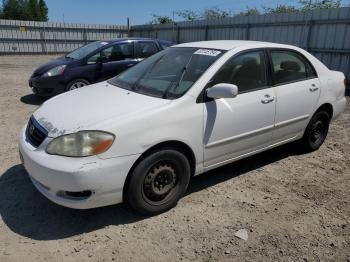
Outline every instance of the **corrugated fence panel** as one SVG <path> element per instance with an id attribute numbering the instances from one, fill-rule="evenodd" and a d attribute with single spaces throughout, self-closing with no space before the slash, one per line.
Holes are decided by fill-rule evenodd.
<path id="1" fill-rule="evenodd" d="M 0 54 L 13 54 L 26 53 L 30 54 L 41 53 L 62 53 L 70 51 L 90 42 L 93 41 L 105 39 L 110 39 L 128 36 L 129 32 L 127 26 L 107 25 L 97 25 L 77 24 L 63 23 L 41 22 L 26 21 L 6 20 L 0 20 Z"/>

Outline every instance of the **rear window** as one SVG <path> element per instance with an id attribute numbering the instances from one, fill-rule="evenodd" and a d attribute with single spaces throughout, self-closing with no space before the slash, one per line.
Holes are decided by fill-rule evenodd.
<path id="1" fill-rule="evenodd" d="M 159 42 L 159 43 L 163 50 L 164 49 L 168 48 L 173 45 L 172 43 L 168 42 Z"/>
<path id="2" fill-rule="evenodd" d="M 156 43 L 152 42 L 137 42 L 136 45 L 136 49 L 137 57 L 140 58 L 146 58 L 151 56 L 159 51 L 158 47 L 157 47 Z"/>

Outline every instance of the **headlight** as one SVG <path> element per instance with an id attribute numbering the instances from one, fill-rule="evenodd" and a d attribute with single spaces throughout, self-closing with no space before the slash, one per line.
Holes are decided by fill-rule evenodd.
<path id="1" fill-rule="evenodd" d="M 67 65 L 62 65 L 55 67 L 50 70 L 44 74 L 43 73 L 43 77 L 49 77 L 53 76 L 62 75 L 64 73 L 66 66 Z"/>
<path id="2" fill-rule="evenodd" d="M 76 133 L 65 135 L 58 137 L 52 140 L 47 147 L 46 151 L 48 154 L 65 156 L 70 157 L 83 157 L 95 155 L 102 153 L 109 149 L 113 142 L 115 137 L 111 134 L 106 132 L 100 131 L 81 131 Z"/>

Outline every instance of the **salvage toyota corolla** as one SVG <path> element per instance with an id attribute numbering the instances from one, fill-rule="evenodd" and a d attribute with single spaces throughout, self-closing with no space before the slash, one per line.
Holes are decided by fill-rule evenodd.
<path id="1" fill-rule="evenodd" d="M 156 214 L 172 208 L 185 192 L 192 176 L 288 142 L 299 140 L 300 146 L 309 152 L 318 149 L 326 138 L 330 121 L 338 116 L 346 106 L 344 78 L 343 73 L 332 71 L 307 52 L 294 46 L 260 42 L 240 41 L 209 41 L 176 45 L 154 55 L 116 77 L 101 83 L 60 95 L 44 103 L 32 116 L 20 135 L 20 155 L 35 187 L 50 200 L 64 206 L 81 209 L 90 208 L 126 202 L 134 209 L 144 214 Z"/>

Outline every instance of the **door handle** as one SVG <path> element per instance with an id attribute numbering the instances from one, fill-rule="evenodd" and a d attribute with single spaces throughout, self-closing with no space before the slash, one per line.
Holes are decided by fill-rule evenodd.
<path id="1" fill-rule="evenodd" d="M 266 95 L 263 97 L 265 98 L 260 101 L 264 104 L 267 104 L 273 102 L 275 98 L 270 96 L 271 95 Z"/>
<path id="2" fill-rule="evenodd" d="M 313 87 L 309 88 L 310 93 L 311 92 L 314 92 L 318 90 L 320 88 L 316 87 Z"/>

